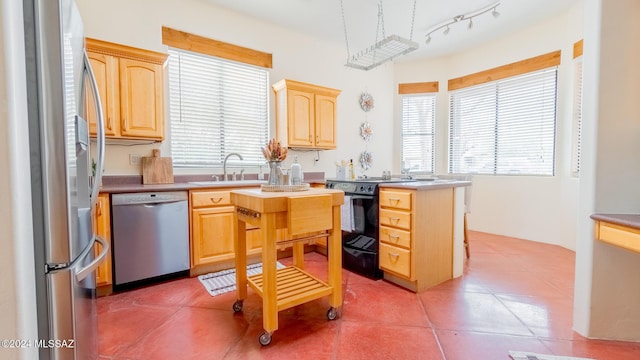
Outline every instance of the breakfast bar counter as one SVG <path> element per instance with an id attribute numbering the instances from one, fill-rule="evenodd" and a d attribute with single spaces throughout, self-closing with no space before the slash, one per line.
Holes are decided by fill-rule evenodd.
<path id="1" fill-rule="evenodd" d="M 339 316 L 342 300 L 342 288 L 340 207 L 344 201 L 344 192 L 337 190 L 311 188 L 305 191 L 289 192 L 267 192 L 260 189 L 235 190 L 231 191 L 231 202 L 236 208 L 236 226 L 234 238 L 236 261 L 237 301 L 232 305 L 235 312 L 242 311 L 243 303 L 247 296 L 247 284 L 263 298 L 263 325 L 264 331 L 259 338 L 261 345 L 268 345 L 271 341 L 272 333 L 278 329 L 278 312 L 321 297 L 329 296 L 330 308 L 327 313 L 328 320 L 334 320 Z M 328 238 L 328 282 L 323 281 L 304 271 L 304 244 L 315 240 L 320 236 Z M 246 270 L 246 234 L 247 224 L 262 229 L 262 274 L 247 277 Z M 287 229 L 293 238 L 285 241 L 293 245 L 293 265 L 282 269 L 276 269 L 276 252 L 278 247 L 284 244 L 276 239 L 276 229 Z"/>
<path id="2" fill-rule="evenodd" d="M 640 253 L 640 214 L 601 214 L 591 214 L 591 218 L 596 221 L 595 228 L 595 235 L 598 240 L 633 252 Z"/>

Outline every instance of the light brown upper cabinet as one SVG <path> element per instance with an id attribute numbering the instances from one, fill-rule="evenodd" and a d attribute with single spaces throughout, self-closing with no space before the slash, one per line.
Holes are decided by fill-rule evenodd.
<path id="1" fill-rule="evenodd" d="M 160 141 L 164 140 L 164 64 L 168 55 L 161 53 L 126 46 L 87 38 L 86 43 L 88 55 L 97 83 L 104 115 L 106 138 L 115 139 L 147 140 Z M 93 102 L 90 96 L 85 96 L 85 100 L 91 135 L 96 136 L 96 119 Z"/>
<path id="2" fill-rule="evenodd" d="M 337 96 L 342 91 L 315 85 L 284 79 L 272 85 L 276 95 L 276 137 L 284 145 L 290 148 L 307 149 L 336 149 L 336 141 Z"/>

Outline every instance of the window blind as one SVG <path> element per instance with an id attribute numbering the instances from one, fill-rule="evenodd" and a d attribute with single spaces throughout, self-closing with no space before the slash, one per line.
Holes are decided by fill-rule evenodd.
<path id="1" fill-rule="evenodd" d="M 454 173 L 545 175 L 554 175 L 557 83 L 557 67 L 537 71 L 455 91 L 450 94 L 450 127 L 449 172 Z"/>
<path id="2" fill-rule="evenodd" d="M 243 156 L 242 165 L 259 165 L 265 162 L 260 148 L 266 144 L 268 137 L 268 73 L 265 69 L 205 55 L 170 48 L 168 59 L 171 138 L 173 165 L 177 167 L 202 167 L 221 166 L 226 155 L 235 151 Z M 235 157 L 228 161 L 237 161 Z"/>
<path id="3" fill-rule="evenodd" d="M 409 168 L 411 172 L 420 172 L 433 173 L 434 169 L 434 134 L 435 112 L 435 95 L 406 95 L 402 97 L 402 160 L 405 168 Z"/>
<path id="4" fill-rule="evenodd" d="M 571 174 L 576 177 L 579 176 L 581 155 L 581 138 L 582 116 L 582 100 L 583 78 L 583 62 L 582 57 L 574 58 L 574 80 L 573 107 L 572 130 L 572 145 L 571 168 Z"/>

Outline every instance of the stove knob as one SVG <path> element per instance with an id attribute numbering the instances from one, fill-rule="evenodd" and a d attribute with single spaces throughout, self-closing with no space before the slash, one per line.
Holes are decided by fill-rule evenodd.
<path id="1" fill-rule="evenodd" d="M 373 186 L 369 185 L 367 189 L 367 192 L 372 193 L 373 193 Z"/>
<path id="2" fill-rule="evenodd" d="M 364 186 L 360 186 L 360 192 L 364 192 Z"/>

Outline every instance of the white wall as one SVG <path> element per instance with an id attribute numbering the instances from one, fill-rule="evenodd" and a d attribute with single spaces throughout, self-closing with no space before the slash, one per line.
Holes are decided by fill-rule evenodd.
<path id="1" fill-rule="evenodd" d="M 79 5 L 85 24 L 86 36 L 99 39 L 152 50 L 166 52 L 167 48 L 162 44 L 161 27 L 165 26 L 273 54 L 273 67 L 270 71 L 271 84 L 286 78 L 343 90 L 338 101 L 337 151 L 321 151 L 319 155 L 320 161 L 315 165 L 316 152 L 297 152 L 304 171 L 324 171 L 329 178 L 335 176 L 334 162 L 343 159 L 353 159 L 356 164 L 366 144 L 373 155 L 373 168 L 366 173 L 370 175 L 380 175 L 384 169 L 390 169 L 392 165 L 391 143 L 393 130 L 393 64 L 386 64 L 368 72 L 345 68 L 346 49 L 343 45 L 325 42 L 267 23 L 213 6 L 199 0 L 141 0 L 133 2 L 125 0 L 102 1 L 78 0 Z M 108 145 L 105 174 L 140 174 L 140 169 L 128 166 L 128 153 L 138 153 L 147 156 L 155 145 L 130 146 Z M 365 114 L 358 106 L 358 96 L 365 90 L 372 94 L 376 101 L 374 110 Z M 366 118 L 372 125 L 374 134 L 368 145 L 359 136 L 359 126 Z M 168 139 L 162 145 L 162 153 L 168 156 L 171 152 Z M 271 116 L 273 137 L 274 106 L 273 94 L 271 93 Z M 292 161 L 294 156 L 289 156 L 287 162 Z M 356 165 L 357 174 L 361 172 Z M 212 172 L 211 168 L 203 172 Z"/>
<path id="2" fill-rule="evenodd" d="M 436 127 L 436 173 L 447 173 L 448 149 L 448 100 L 447 80 L 562 49 L 562 57 L 558 75 L 558 104 L 556 154 L 556 175 L 552 177 L 477 175 L 473 177 L 472 212 L 469 217 L 469 227 L 474 230 L 556 244 L 571 249 L 575 249 L 578 179 L 570 177 L 572 93 L 573 83 L 572 48 L 574 43 L 582 38 L 582 2 L 564 14 L 478 47 L 460 52 L 452 56 L 434 60 L 396 63 L 395 83 L 430 81 L 440 81 L 440 90 L 437 96 Z M 395 152 L 400 153 L 400 97 L 396 95 L 396 125 Z M 399 159 L 395 159 L 395 167 L 399 169 Z"/>
<path id="3" fill-rule="evenodd" d="M 584 170 L 580 180 L 580 197 L 576 259 L 576 279 L 574 301 L 574 329 L 586 337 L 640 341 L 640 284 L 636 275 L 640 273 L 640 255 L 594 240 L 593 221 L 588 217 L 594 213 L 640 213 L 640 159 L 640 108 L 639 97 L 640 69 L 637 65 L 637 60 L 640 56 L 640 44 L 637 40 L 640 33 L 640 24 L 636 21 L 640 13 L 640 3 L 635 0 L 606 1 L 600 0 L 585 0 L 585 17 L 592 20 L 585 23 L 584 122 L 583 134 Z"/>
<path id="4" fill-rule="evenodd" d="M 2 268 L 0 277 L 0 339 L 37 339 L 34 269 L 31 217 L 30 184 L 28 158 L 28 134 L 26 106 L 26 93 L 22 12 L 22 2 L 7 0 L 0 0 L 0 84 L 0 170 L 0 238 L 0 261 Z M 37 349 L 12 349 L 0 348 L 0 359 L 37 359 Z"/>

